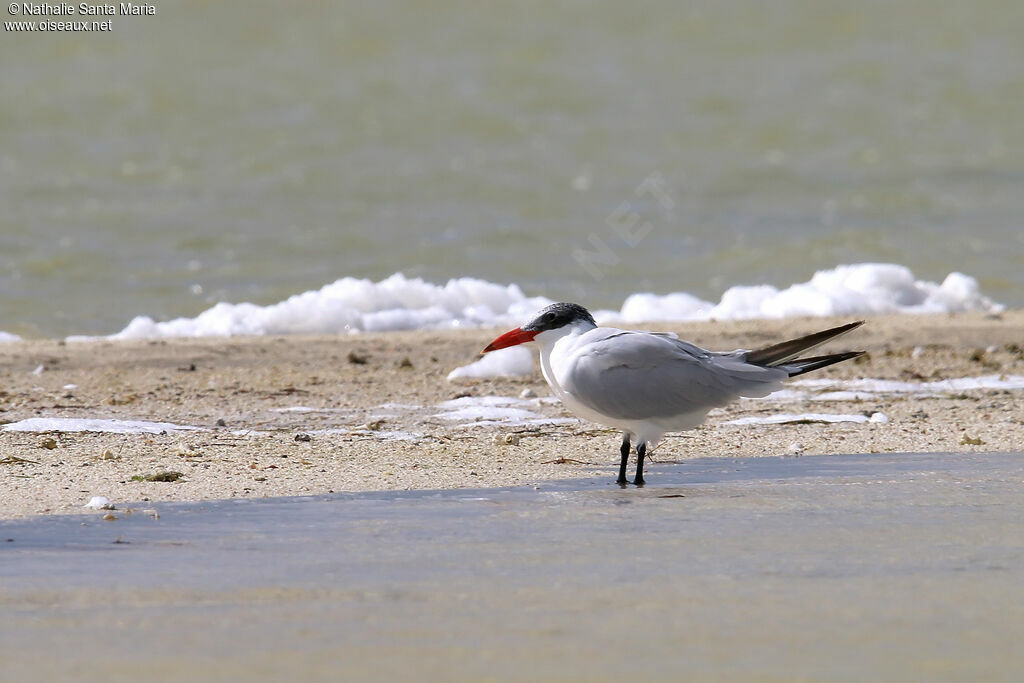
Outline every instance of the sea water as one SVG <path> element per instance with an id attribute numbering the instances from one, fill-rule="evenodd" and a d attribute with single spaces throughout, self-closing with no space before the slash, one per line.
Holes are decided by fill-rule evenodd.
<path id="1" fill-rule="evenodd" d="M 696 459 L 680 464 L 654 463 L 654 485 L 620 490 L 604 475 L 522 488 L 344 494 L 305 498 L 102 506 L 89 514 L 0 522 L 0 652 L 12 680 L 87 678 L 108 681 L 221 677 L 242 680 L 537 680 L 1020 680 L 1024 667 L 1021 651 L 1024 511 L 1019 489 L 1024 463 L 1020 454 L 898 454 Z"/>
<path id="2" fill-rule="evenodd" d="M 0 203 L 0 330 L 26 336 L 115 335 L 140 315 L 160 322 L 195 318 L 218 304 L 270 306 L 349 278 L 379 283 L 398 273 L 441 287 L 471 277 L 527 299 L 569 300 L 645 318 L 769 302 L 763 315 L 828 312 L 829 298 L 801 289 L 780 302 L 772 296 L 845 264 L 888 263 L 908 268 L 912 279 L 959 293 L 974 281 L 979 295 L 1010 306 L 1024 305 L 1024 80 L 1024 7 L 1011 0 L 962 3 L 915 0 L 829 5 L 802 0 L 766 4 L 745 0 L 707 5 L 525 2 L 508 7 L 450 1 L 431 4 L 342 2 L 288 7 L 270 1 L 165 3 L 153 16 L 116 16 L 105 33 L 6 32 L 0 44 Z M 219 333 L 320 330 L 321 319 L 343 320 L 330 308 L 284 323 L 265 324 L 239 309 Z M 382 309 L 372 323 L 382 330 L 409 322 Z M 417 324 L 435 325 L 447 316 L 431 310 Z M 442 297 L 416 307 L 448 308 Z"/>

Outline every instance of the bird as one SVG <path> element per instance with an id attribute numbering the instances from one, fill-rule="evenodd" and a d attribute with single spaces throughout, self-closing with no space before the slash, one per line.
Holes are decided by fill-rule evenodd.
<path id="1" fill-rule="evenodd" d="M 711 409 L 725 405 L 741 397 L 763 397 L 781 388 L 785 379 L 864 355 L 864 351 L 851 351 L 801 358 L 803 354 L 864 324 L 860 320 L 754 350 L 710 351 L 681 339 L 675 334 L 599 327 L 588 309 L 576 303 L 560 302 L 545 306 L 530 322 L 500 335 L 484 348 L 485 353 L 525 343 L 535 344 L 539 349 L 541 372 L 554 394 L 574 415 L 622 431 L 618 485 L 625 487 L 631 440 L 636 444 L 636 467 L 633 485 L 644 486 L 643 466 L 646 454 L 656 447 L 666 433 L 691 429 L 703 423 Z"/>

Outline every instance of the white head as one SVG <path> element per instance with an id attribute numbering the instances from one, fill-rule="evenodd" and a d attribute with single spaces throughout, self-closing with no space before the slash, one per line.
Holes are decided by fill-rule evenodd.
<path id="1" fill-rule="evenodd" d="M 528 342 L 538 342 L 542 347 L 551 345 L 559 339 L 569 334 L 585 332 L 598 326 L 587 309 L 578 304 L 561 302 L 550 305 L 540 311 L 533 320 L 519 328 L 514 329 L 496 338 L 484 349 L 483 353 Z"/>

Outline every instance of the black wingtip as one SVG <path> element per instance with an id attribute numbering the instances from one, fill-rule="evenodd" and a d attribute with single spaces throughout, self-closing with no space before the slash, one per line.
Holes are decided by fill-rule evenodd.
<path id="1" fill-rule="evenodd" d="M 796 360 L 785 363 L 780 366 L 788 371 L 789 377 L 793 377 L 848 360 L 854 359 L 864 355 L 866 351 L 850 351 Z"/>
<path id="2" fill-rule="evenodd" d="M 749 352 L 746 356 L 746 361 L 751 364 L 765 366 L 775 366 L 785 364 L 798 356 L 831 340 L 855 329 L 864 324 L 865 320 L 859 320 L 825 330 Z"/>

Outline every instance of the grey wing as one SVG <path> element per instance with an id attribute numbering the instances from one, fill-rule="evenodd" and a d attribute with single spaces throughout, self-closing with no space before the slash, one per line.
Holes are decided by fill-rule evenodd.
<path id="1" fill-rule="evenodd" d="M 743 352 L 713 353 L 671 337 L 641 333 L 621 332 L 593 342 L 577 355 L 564 378 L 563 386 L 580 402 L 601 413 L 617 419 L 646 419 L 701 412 L 726 404 L 740 396 L 759 397 L 777 390 L 787 375 L 786 370 L 754 366 L 743 361 Z"/>

